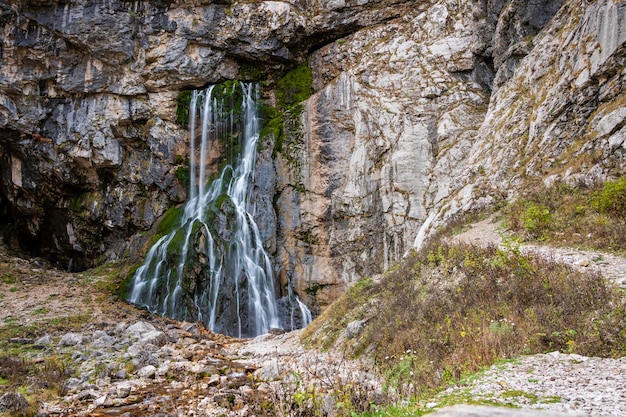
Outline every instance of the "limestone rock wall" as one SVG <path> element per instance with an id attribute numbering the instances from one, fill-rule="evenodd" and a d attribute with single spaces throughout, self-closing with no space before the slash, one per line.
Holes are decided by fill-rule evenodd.
<path id="1" fill-rule="evenodd" d="M 475 141 L 468 153 L 467 166 L 462 175 L 467 179 L 457 187 L 456 198 L 435 204 L 428 221 L 421 229 L 415 243 L 419 246 L 431 231 L 456 212 L 500 200 L 513 198 L 527 183 L 543 181 L 547 187 L 559 180 L 572 185 L 598 183 L 626 172 L 626 160 L 624 94 L 625 37 L 624 29 L 626 1 L 600 0 L 583 4 L 576 2 L 566 2 L 541 32 L 527 41 L 530 52 L 516 64 L 515 70 L 505 83 L 494 90 Z M 498 71 L 496 79 L 509 70 L 503 64 Z"/>
<path id="2" fill-rule="evenodd" d="M 302 285 L 308 287 L 322 307 L 358 278 L 381 272 L 400 259 L 411 246 L 433 203 L 447 197 L 455 179 L 450 174 L 465 167 L 465 156 L 483 119 L 489 96 L 486 89 L 471 75 L 476 61 L 471 46 L 478 41 L 472 7 L 468 2 L 448 1 L 425 6 L 425 10 L 412 10 L 393 22 L 363 30 L 317 51 L 311 55 L 310 65 L 314 72 L 314 85 L 317 91 L 306 103 L 302 117 L 303 141 L 300 152 L 303 163 L 299 173 L 304 192 L 299 193 L 299 205 L 302 215 L 287 234 L 299 237 L 297 244 L 289 244 L 284 250 L 291 256 Z M 437 182 L 437 192 L 428 193 L 432 182 Z"/>
<path id="3" fill-rule="evenodd" d="M 626 2 L 607 0 L 582 3 L 573 1 L 483 1 L 442 0 L 437 2 L 421 2 L 400 18 L 362 30 L 315 51 L 310 58 L 316 93 L 307 101 L 301 120 L 304 133 L 298 151 L 303 164 L 297 171 L 299 181 L 282 174 L 278 176 L 303 187 L 296 200 L 291 191 L 285 193 L 291 212 L 296 204 L 302 216 L 284 226 L 289 238 L 283 252 L 283 269 L 299 276 L 302 290 L 314 295 L 309 301 L 322 307 L 359 277 L 379 273 L 400 260 L 409 248 L 418 247 L 440 226 L 456 214 L 514 198 L 524 185 L 542 180 L 551 185 L 555 180 L 597 182 L 624 171 L 623 20 Z"/>
<path id="4" fill-rule="evenodd" d="M 0 214 L 5 221 L 14 222 L 21 247 L 55 259 L 60 266 L 87 267 L 101 261 L 143 251 L 141 232 L 149 229 L 170 205 L 185 201 L 185 185 L 176 178 L 176 169 L 184 168 L 188 139 L 187 127 L 177 123 L 177 98 L 181 90 L 201 87 L 227 79 L 265 79 L 305 58 L 308 50 L 365 26 L 397 16 L 404 1 L 318 1 L 313 3 L 264 1 L 235 3 L 215 1 L 70 1 L 9 0 L 0 2 L 0 27 L 3 35 L 0 45 L 0 196 Z"/>
<path id="5" fill-rule="evenodd" d="M 528 182 L 600 181 L 625 171 L 624 53 L 626 2 L 617 0 L 576 1 L 572 0 L 342 0 L 225 2 L 205 0 L 127 2 L 0 0 L 0 25 L 3 31 L 0 57 L 0 220 L 15 222 L 22 245 L 80 267 L 142 250 L 143 235 L 170 205 L 185 201 L 185 187 L 174 174 L 184 166 L 189 133 L 176 117 L 178 92 L 229 79 L 266 80 L 265 101 L 273 105 L 273 83 L 289 68 L 306 61 L 313 72 L 313 95 L 283 121 L 287 139 L 279 146 L 271 134 L 260 158 L 256 193 L 265 245 L 273 254 L 282 283 L 295 282 L 295 289 L 314 311 L 320 311 L 358 278 L 383 272 L 455 214 L 514 197 Z"/>

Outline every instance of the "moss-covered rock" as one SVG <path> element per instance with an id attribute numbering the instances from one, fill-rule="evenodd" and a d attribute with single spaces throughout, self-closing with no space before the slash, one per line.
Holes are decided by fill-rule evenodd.
<path id="1" fill-rule="evenodd" d="M 276 97 L 278 108 L 283 111 L 288 109 L 305 100 L 313 93 L 312 82 L 312 75 L 311 70 L 305 63 L 293 69 L 277 82 L 276 87 Z"/>

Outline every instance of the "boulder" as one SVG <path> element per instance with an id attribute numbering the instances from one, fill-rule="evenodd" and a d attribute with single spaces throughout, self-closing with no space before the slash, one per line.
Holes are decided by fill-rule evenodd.
<path id="1" fill-rule="evenodd" d="M 58 344 L 60 346 L 74 346 L 79 345 L 83 343 L 83 335 L 79 333 L 65 333 L 67 334 L 63 335 Z"/>
<path id="2" fill-rule="evenodd" d="M 0 412 L 4 412 L 14 414 L 23 414 L 28 410 L 29 404 L 26 398 L 22 394 L 14 392 L 5 392 L 0 398 Z"/>

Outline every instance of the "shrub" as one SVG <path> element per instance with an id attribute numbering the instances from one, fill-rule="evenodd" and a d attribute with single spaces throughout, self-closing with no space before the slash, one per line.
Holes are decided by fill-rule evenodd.
<path id="1" fill-rule="evenodd" d="M 592 205 L 600 212 L 616 218 L 626 223 L 626 176 L 613 181 L 607 181 L 599 191 L 594 194 L 592 201 Z"/>
<path id="2" fill-rule="evenodd" d="M 620 212 L 618 208 L 621 201 L 624 205 L 623 193 L 626 188 L 626 180 L 622 179 L 595 189 L 582 185 L 575 187 L 568 187 L 558 183 L 550 188 L 540 187 L 529 187 L 518 200 L 508 205 L 503 211 L 505 215 L 505 225 L 511 232 L 519 234 L 518 237 L 528 240 L 550 241 L 551 245 L 570 246 L 598 250 L 610 250 L 624 253 L 626 246 L 626 205 Z"/>
<path id="3" fill-rule="evenodd" d="M 552 215 L 550 212 L 549 208 L 543 205 L 531 204 L 527 209 L 524 214 L 523 220 L 524 230 L 528 233 L 537 238 L 543 239 L 545 237 L 545 233 L 550 229 L 553 219 Z"/>
<path id="4" fill-rule="evenodd" d="M 421 395 L 457 380 L 464 374 L 473 372 L 502 358 L 510 358 L 517 355 L 557 350 L 589 355 L 618 356 L 626 353 L 626 334 L 621 323 L 626 319 L 626 309 L 623 296 L 599 276 L 577 272 L 566 266 L 533 256 L 525 255 L 514 247 L 507 249 L 477 247 L 436 243 L 407 258 L 396 270 L 389 272 L 380 284 L 370 283 L 366 291 L 359 291 L 359 296 L 368 295 L 371 301 L 346 309 L 351 304 L 350 295 L 343 297 L 308 328 L 307 335 L 313 343 L 328 344 L 328 333 L 341 333 L 349 321 L 365 316 L 368 324 L 362 334 L 344 345 L 347 353 L 372 352 L 381 373 L 388 376 L 388 383 L 407 396 Z"/>

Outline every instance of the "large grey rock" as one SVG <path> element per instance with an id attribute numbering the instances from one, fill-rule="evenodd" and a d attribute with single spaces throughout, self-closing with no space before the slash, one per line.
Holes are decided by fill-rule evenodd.
<path id="1" fill-rule="evenodd" d="M 471 46 L 478 41 L 474 11 L 468 4 L 458 1 L 443 1 L 405 13 L 405 19 L 366 29 L 317 51 L 311 57 L 316 93 L 306 101 L 301 119 L 302 135 L 292 134 L 295 145 L 283 150 L 285 160 L 278 163 L 279 189 L 283 190 L 278 202 L 281 236 L 279 256 L 284 281 L 290 276 L 297 277 L 296 291 L 314 310 L 325 307 L 359 278 L 381 272 L 400 259 L 413 244 L 417 231 L 426 220 L 434 203 L 449 197 L 456 183 L 454 176 L 465 168 L 465 158 L 483 119 L 489 96 L 487 91 L 466 74 L 475 66 Z M 291 167 L 289 161 L 295 157 L 303 163 Z M 296 192 L 289 184 L 297 184 L 304 192 Z"/>
<path id="2" fill-rule="evenodd" d="M 137 375 L 142 378 L 152 378 L 156 375 L 156 370 L 155 366 L 151 365 L 146 365 L 148 366 L 143 367 L 137 371 Z"/>
<path id="3" fill-rule="evenodd" d="M 139 343 L 146 344 L 151 344 L 157 346 L 163 346 L 168 343 L 168 339 L 165 333 L 161 331 L 156 330 L 154 331 L 150 331 L 142 334 L 139 340 Z"/>
<path id="4" fill-rule="evenodd" d="M 25 413 L 29 406 L 27 399 L 21 394 L 16 392 L 5 392 L 0 398 L 0 412 L 5 412 L 19 414 Z"/>
<path id="5" fill-rule="evenodd" d="M 58 344 L 60 346 L 74 346 L 79 345 L 83 343 L 83 335 L 79 333 L 65 333 L 67 334 L 63 335 Z"/>
<path id="6" fill-rule="evenodd" d="M 127 328 L 126 329 L 126 334 L 130 337 L 135 339 L 139 339 L 144 333 L 152 332 L 157 330 L 153 325 L 147 322 L 142 321 L 135 323 Z"/>
<path id="7" fill-rule="evenodd" d="M 36 345 L 34 346 L 47 346 L 51 344 L 52 344 L 52 338 L 51 336 L 46 334 L 46 335 L 36 340 L 34 344 Z"/>

